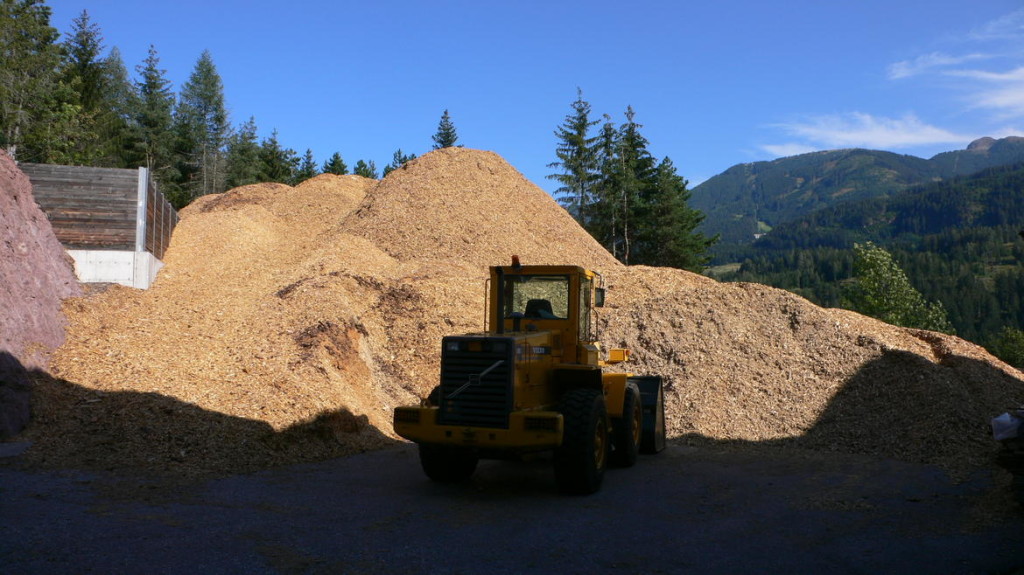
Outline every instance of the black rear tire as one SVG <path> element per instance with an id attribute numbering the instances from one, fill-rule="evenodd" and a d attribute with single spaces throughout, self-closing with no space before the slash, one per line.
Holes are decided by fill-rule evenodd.
<path id="1" fill-rule="evenodd" d="M 555 450 L 554 465 L 555 477 L 560 491 L 567 494 L 592 494 L 600 488 L 607 463 L 608 447 L 608 430 L 607 415 L 604 397 L 600 390 L 590 389 L 574 389 L 566 393 L 561 402 L 560 410 L 564 419 L 564 431 L 562 445 Z"/>
<path id="2" fill-rule="evenodd" d="M 663 450 L 666 445 L 666 435 L 664 405 L 664 391 L 661 377 L 654 378 L 655 384 L 649 392 L 653 397 L 653 401 L 648 405 L 644 407 L 644 428 L 639 451 L 644 454 L 655 454 Z"/>
<path id="3" fill-rule="evenodd" d="M 611 460 L 612 464 L 619 467 L 632 467 L 636 463 L 640 448 L 643 424 L 642 419 L 643 415 L 639 389 L 635 384 L 629 383 L 626 387 L 623 403 L 622 417 L 618 419 L 613 419 L 613 438 Z"/>
<path id="4" fill-rule="evenodd" d="M 454 483 L 467 480 L 475 471 L 479 458 L 474 452 L 463 448 L 439 445 L 419 444 L 419 450 L 421 465 L 425 473 L 431 480 L 442 483 Z"/>

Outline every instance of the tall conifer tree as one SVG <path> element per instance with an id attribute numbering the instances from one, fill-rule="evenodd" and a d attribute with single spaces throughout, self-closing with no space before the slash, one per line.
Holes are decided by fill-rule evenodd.
<path id="1" fill-rule="evenodd" d="M 269 139 L 265 139 L 261 144 L 259 153 L 261 169 L 258 181 L 265 182 L 292 183 L 300 161 L 295 151 L 289 148 L 283 148 L 278 139 L 278 134 L 275 129 Z"/>
<path id="2" fill-rule="evenodd" d="M 577 88 L 577 100 L 572 103 L 573 113 L 566 116 L 565 121 L 554 134 L 560 139 L 555 151 L 558 161 L 551 163 L 548 167 L 562 169 L 561 173 L 546 176 L 562 185 L 555 191 L 559 200 L 585 229 L 590 229 L 589 207 L 594 200 L 594 186 L 598 177 L 597 151 L 595 148 L 598 137 L 589 135 L 591 127 L 600 122 L 588 119 L 592 106 L 582 98 L 582 90 Z"/>
<path id="3" fill-rule="evenodd" d="M 160 183 L 166 187 L 174 186 L 172 162 L 173 139 L 172 124 L 172 114 L 175 98 L 170 88 L 170 82 L 165 78 L 166 71 L 159 67 L 159 58 L 155 47 L 150 46 L 147 59 L 137 69 L 139 76 L 137 82 L 140 104 L 136 121 L 139 129 L 141 153 L 146 166 Z"/>
<path id="4" fill-rule="evenodd" d="M 360 159 L 355 163 L 353 174 L 376 180 L 378 177 L 376 170 L 375 164 L 373 160 L 367 161 Z"/>
<path id="5" fill-rule="evenodd" d="M 312 178 L 316 176 L 319 172 L 311 149 L 307 149 L 303 156 L 294 178 L 294 183 L 297 184 Z"/>
<path id="6" fill-rule="evenodd" d="M 45 150 L 34 149 L 25 142 L 32 140 L 34 131 L 45 131 L 53 113 L 58 108 L 53 96 L 58 87 L 57 71 L 60 60 L 60 51 L 56 42 L 60 34 L 50 24 L 51 9 L 39 0 L 1 0 L 0 5 L 0 96 L 0 145 L 14 158 L 23 161 L 44 161 Z"/>
<path id="7" fill-rule="evenodd" d="M 445 109 L 439 123 L 438 130 L 432 138 L 434 142 L 433 150 L 455 146 L 458 138 L 456 129 L 450 117 L 448 109 Z"/>
<path id="8" fill-rule="evenodd" d="M 100 164 L 107 167 L 136 168 L 144 163 L 143 157 L 138 154 L 140 138 L 137 121 L 141 104 L 136 86 L 132 82 L 119 50 L 115 46 L 103 61 L 104 89 L 102 111 L 98 127 L 102 149 Z"/>
<path id="9" fill-rule="evenodd" d="M 261 149 L 258 142 L 257 127 L 254 117 L 251 118 L 228 138 L 226 170 L 226 188 L 232 188 L 258 182 L 262 173 L 261 164 Z"/>
<path id="10" fill-rule="evenodd" d="M 343 175 L 348 174 L 348 168 L 339 152 L 335 152 L 324 164 L 322 168 L 322 173 L 329 173 L 339 175 Z"/>
<path id="11" fill-rule="evenodd" d="M 188 80 L 182 87 L 174 119 L 177 138 L 178 170 L 185 203 L 201 195 L 224 191 L 224 147 L 229 129 L 228 117 L 224 101 L 222 82 L 209 51 L 204 51 L 199 58 Z"/>
<path id="12" fill-rule="evenodd" d="M 415 154 L 408 155 L 403 153 L 401 149 L 397 149 L 393 154 L 392 162 L 386 165 L 383 170 L 383 176 L 387 176 L 391 172 L 417 157 Z"/>
<path id="13" fill-rule="evenodd" d="M 688 206 L 690 196 L 685 179 L 678 174 L 672 161 L 667 157 L 658 164 L 645 202 L 646 212 L 636 235 L 637 239 L 633 259 L 633 263 L 685 269 L 699 273 L 703 271 L 710 258 L 707 252 L 716 241 L 718 237 L 708 238 L 695 230 L 704 219 L 703 213 Z"/>

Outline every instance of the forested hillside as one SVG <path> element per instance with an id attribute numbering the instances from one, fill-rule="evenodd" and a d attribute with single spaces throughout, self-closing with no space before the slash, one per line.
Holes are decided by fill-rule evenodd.
<path id="1" fill-rule="evenodd" d="M 891 252 L 914 284 L 927 298 L 940 301 L 948 311 L 950 320 L 959 336 L 983 344 L 990 343 L 1004 327 L 1024 328 L 1024 242 L 1017 233 L 1024 228 L 1024 164 L 988 169 L 975 175 L 913 188 L 897 195 L 843 204 L 817 211 L 780 226 L 749 246 L 739 271 L 725 275 L 724 279 L 764 283 L 794 291 L 824 306 L 843 306 L 843 285 L 853 274 L 853 244 L 871 241 Z"/>
<path id="2" fill-rule="evenodd" d="M 1024 161 L 1024 138 L 1009 137 L 1002 139 L 983 138 L 973 142 L 964 150 L 941 153 L 928 160 L 889 152 L 857 149 L 816 152 L 764 162 L 737 165 L 694 188 L 690 203 L 707 215 L 700 230 L 709 235 L 721 234 L 721 242 L 713 249 L 716 264 L 735 261 L 735 247 L 749 244 L 762 234 L 811 212 L 843 203 L 871 198 L 891 196 L 909 187 L 976 172 L 982 169 Z"/>

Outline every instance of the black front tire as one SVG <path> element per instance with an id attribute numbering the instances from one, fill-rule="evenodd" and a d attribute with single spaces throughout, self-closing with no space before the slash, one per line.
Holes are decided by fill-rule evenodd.
<path id="1" fill-rule="evenodd" d="M 431 480 L 442 483 L 453 483 L 465 481 L 470 478 L 475 471 L 479 458 L 474 452 L 462 448 L 438 445 L 419 444 L 420 461 L 424 472 Z"/>
<path id="2" fill-rule="evenodd" d="M 604 397 L 600 390 L 590 389 L 574 389 L 566 393 L 561 403 L 560 409 L 564 419 L 564 431 L 562 445 L 555 450 L 554 465 L 555 477 L 560 491 L 567 494 L 591 494 L 600 489 L 607 463 L 608 447 L 608 432 L 607 415 Z"/>

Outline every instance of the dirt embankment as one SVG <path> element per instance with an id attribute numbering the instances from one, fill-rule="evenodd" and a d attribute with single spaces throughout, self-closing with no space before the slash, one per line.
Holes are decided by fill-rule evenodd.
<path id="1" fill-rule="evenodd" d="M 6 152 L 0 150 L 0 439 L 18 433 L 29 420 L 29 387 L 28 370 L 44 370 L 48 368 L 49 354 L 64 341 L 65 318 L 61 313 L 61 299 L 81 294 L 73 269 L 73 264 L 54 235 L 50 222 L 33 199 L 30 182 Z"/>
<path id="2" fill-rule="evenodd" d="M 621 266 L 552 200 L 494 153 L 450 148 L 428 153 L 377 182 L 353 176 L 322 175 L 300 185 L 260 184 L 201 199 L 184 211 L 157 281 L 147 292 L 117 287 L 95 297 L 70 299 L 65 307 L 70 323 L 67 340 L 54 357 L 52 378 L 40 378 L 29 460 L 41 465 L 78 465 L 192 473 L 239 471 L 372 449 L 390 441 L 390 410 L 396 405 L 415 401 L 437 382 L 439 340 L 443 335 L 482 328 L 485 269 L 518 253 L 524 263 L 573 263 L 602 271 L 609 285 L 608 307 L 600 312 L 604 343 L 631 347 L 636 359 L 629 371 L 666 376 L 669 434 L 704 441 L 784 442 L 819 449 L 890 456 L 916 461 L 975 465 L 986 461 L 995 447 L 987 432 L 987 419 L 1024 398 L 1021 374 L 972 345 L 953 337 L 893 327 L 847 311 L 822 309 L 788 292 L 750 284 L 724 284 L 681 270 Z"/>

